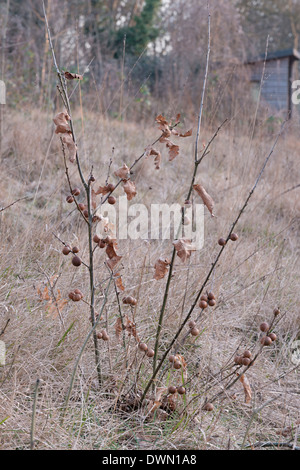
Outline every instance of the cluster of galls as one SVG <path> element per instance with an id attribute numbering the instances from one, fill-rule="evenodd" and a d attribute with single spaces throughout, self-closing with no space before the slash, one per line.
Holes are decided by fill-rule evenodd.
<path id="1" fill-rule="evenodd" d="M 84 296 L 82 292 L 78 289 L 74 289 L 76 290 L 70 292 L 68 295 L 69 299 L 75 302 L 80 301 Z"/>
<path id="2" fill-rule="evenodd" d="M 224 238 L 220 238 L 218 241 L 218 244 L 221 246 L 225 246 L 227 242 L 228 241 Z M 238 239 L 238 235 L 235 233 L 231 233 L 230 237 L 228 238 L 233 241 L 237 241 Z"/>
<path id="3" fill-rule="evenodd" d="M 101 329 L 101 331 L 97 333 L 97 337 L 98 339 L 102 339 L 103 341 L 107 341 L 109 340 L 109 336 L 104 328 L 102 331 Z"/>
<path id="4" fill-rule="evenodd" d="M 137 304 L 137 299 L 133 298 L 135 297 L 129 296 L 127 296 L 123 298 L 122 301 L 125 305 L 129 305 L 134 306 Z"/>
<path id="5" fill-rule="evenodd" d="M 169 357 L 169 361 L 173 366 L 174 368 L 178 370 L 181 369 L 182 365 L 182 364 L 179 357 L 175 355 L 170 355 Z"/>
<path id="6" fill-rule="evenodd" d="M 93 238 L 94 243 L 96 243 L 99 247 L 99 248 L 103 249 L 104 248 L 113 241 L 111 237 L 108 236 L 105 238 L 100 239 L 96 233 Z"/>
<path id="7" fill-rule="evenodd" d="M 177 392 L 178 394 L 183 395 L 187 392 L 186 391 L 185 387 L 181 386 L 177 387 L 171 385 L 168 389 L 168 393 L 173 395 L 174 394 Z"/>
<path id="8" fill-rule="evenodd" d="M 266 335 L 263 335 L 260 341 L 263 346 L 268 346 L 272 344 L 277 338 L 276 334 L 272 332 L 268 334 L 270 328 L 268 323 L 267 322 L 263 322 L 260 326 L 260 330 L 264 333 L 268 333 Z M 275 313 L 274 314 L 275 316 Z"/>
<path id="9" fill-rule="evenodd" d="M 77 256 L 78 251 L 79 253 L 79 248 L 76 246 L 72 247 L 69 245 L 65 245 L 62 251 L 62 252 L 66 257 L 70 253 L 74 254 L 73 258 L 72 259 L 72 264 L 76 267 L 80 266 L 82 262 L 79 256 Z"/>
<path id="10" fill-rule="evenodd" d="M 71 192 L 71 194 L 66 197 L 66 201 L 71 204 L 72 203 L 74 202 L 74 196 L 76 196 L 76 197 L 80 195 L 80 189 L 78 188 L 74 188 Z"/>
<path id="11" fill-rule="evenodd" d="M 239 355 L 235 356 L 234 360 L 235 364 L 240 365 L 249 366 L 251 362 L 252 354 L 249 350 L 247 350 L 241 355 Z"/>
<path id="12" fill-rule="evenodd" d="M 190 334 L 193 336 L 198 336 L 200 333 L 199 329 L 196 326 L 196 325 L 195 321 L 191 320 L 188 324 L 188 325 L 190 329 Z"/>
<path id="13" fill-rule="evenodd" d="M 206 309 L 209 306 L 213 307 L 216 303 L 215 296 L 213 292 L 210 292 L 206 294 L 202 294 L 200 297 L 199 307 L 202 309 Z"/>
<path id="14" fill-rule="evenodd" d="M 146 343 L 140 342 L 138 346 L 139 349 L 147 355 L 147 357 L 151 358 L 154 357 L 155 353 L 153 349 L 148 348 L 148 345 Z"/>

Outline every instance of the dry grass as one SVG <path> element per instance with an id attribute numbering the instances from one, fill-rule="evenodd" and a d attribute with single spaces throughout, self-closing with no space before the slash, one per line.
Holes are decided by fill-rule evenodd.
<path id="1" fill-rule="evenodd" d="M 0 274 L 0 331 L 10 321 L 3 336 L 7 349 L 6 366 L 0 366 L 0 449 L 29 449 L 34 389 L 37 377 L 41 382 L 37 399 L 35 447 L 41 449 L 240 449 L 253 411 L 274 398 L 253 420 L 245 444 L 252 444 L 258 441 L 287 442 L 294 438 L 293 431 L 284 437 L 281 431 L 291 425 L 294 431 L 299 415 L 299 374 L 292 363 L 290 355 L 291 345 L 299 335 L 299 212 L 300 206 L 299 189 L 281 194 L 299 183 L 298 143 L 288 129 L 282 137 L 259 186 L 238 225 L 239 241 L 228 245 L 209 286 L 216 293 L 217 305 L 205 313 L 200 324 L 201 334 L 195 340 L 188 339 L 180 352 L 187 361 L 188 378 L 198 374 L 188 385 L 186 397 L 178 399 L 177 411 L 169 415 L 159 413 L 152 419 L 145 419 L 145 409 L 122 413 L 115 409 L 117 393 L 126 375 L 123 345 L 114 335 L 114 325 L 119 314 L 113 289 L 104 313 L 111 339 L 100 343 L 104 384 L 101 390 L 97 385 L 92 340 L 82 358 L 65 420 L 61 424 L 61 412 L 76 357 L 90 328 L 88 305 L 70 302 L 62 312 L 63 321 L 48 314 L 37 293 L 37 287 L 47 282 L 47 276 L 60 275 L 56 286 L 66 298 L 71 288 L 78 287 L 87 295 L 88 276 L 83 267 L 76 270 L 61 252 L 61 246 L 51 232 L 58 234 L 63 240 L 80 246 L 83 258 L 88 255 L 82 221 L 64 200 L 68 192 L 59 140 L 53 133 L 52 117 L 33 112 L 26 114 L 8 112 L 1 164 L 1 207 L 24 195 L 28 198 L 0 214 L 1 243 Z M 183 265 L 177 257 L 167 308 L 160 349 L 167 345 L 187 310 L 217 253 L 217 239 L 226 234 L 246 197 L 271 146 L 273 137 L 261 135 L 250 142 L 246 132 L 243 137 L 235 135 L 232 124 L 220 134 L 199 170 L 199 179 L 215 200 L 217 217 L 213 219 L 205 212 L 205 244 L 202 250 L 193 254 L 189 263 Z M 153 347 L 165 282 L 153 280 L 153 266 L 158 257 L 171 255 L 171 242 L 120 241 L 119 251 L 123 256 L 122 276 L 126 294 L 139 295 L 135 318 L 139 337 Z M 140 128 L 134 124 L 102 121 L 96 116 L 85 116 L 83 130 L 80 115 L 75 121 L 84 168 L 87 173 L 93 163 L 96 182 L 104 183 L 112 147 L 115 147 L 113 168 L 124 161 L 130 164 L 158 134 L 154 127 Z M 186 139 L 181 145 L 181 154 L 173 163 L 168 162 L 165 153 L 161 170 L 155 173 L 152 160 L 142 161 L 134 173 L 138 194 L 134 202 L 182 202 L 193 170 L 193 139 Z M 260 321 L 271 320 L 274 307 L 280 307 L 282 315 L 275 330 L 279 340 L 264 351 L 247 373 L 253 395 L 251 404 L 245 404 L 242 385 L 239 381 L 216 404 L 212 413 L 201 411 L 202 404 L 221 390 L 219 369 L 231 361 L 236 349 L 257 348 Z M 133 338 L 126 337 L 129 362 L 137 355 L 125 387 L 130 389 L 141 359 Z M 157 386 L 180 385 L 181 374 L 165 368 L 157 380 Z M 97 254 L 96 282 L 101 286 L 108 274 L 104 266 L 105 255 L 100 250 Z M 141 368 L 138 390 L 143 390 L 152 373 L 151 359 L 146 359 Z M 101 289 L 98 290 L 96 309 L 101 305 Z M 123 311 L 130 314 L 130 307 L 122 306 Z"/>

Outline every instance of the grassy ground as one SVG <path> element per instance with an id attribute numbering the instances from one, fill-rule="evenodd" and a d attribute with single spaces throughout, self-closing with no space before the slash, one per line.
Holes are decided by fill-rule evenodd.
<path id="1" fill-rule="evenodd" d="M 102 388 L 97 385 L 92 339 L 88 345 L 81 360 L 65 419 L 61 421 L 63 403 L 69 386 L 75 360 L 91 327 L 88 305 L 69 301 L 58 316 L 38 294 L 55 279 L 54 294 L 66 300 L 71 289 L 80 288 L 88 299 L 88 274 L 84 266 L 73 268 L 69 258 L 61 255 L 62 246 L 53 233 L 66 242 L 78 245 L 83 259 L 88 260 L 85 223 L 65 200 L 68 191 L 59 139 L 53 132 L 52 117 L 35 112 L 17 114 L 6 110 L 5 135 L 2 147 L 0 206 L 4 206 L 20 197 L 28 197 L 0 214 L 1 243 L 0 248 L 0 332 L 10 319 L 2 339 L 6 345 L 6 365 L 0 367 L 0 449 L 29 449 L 32 426 L 32 412 L 36 379 L 40 380 L 36 401 L 35 426 L 35 449 L 236 449 L 259 442 L 296 443 L 299 424 L 299 373 L 291 359 L 292 344 L 299 336 L 299 211 L 300 207 L 299 188 L 290 190 L 299 183 L 298 144 L 289 127 L 282 136 L 261 181 L 237 227 L 239 241 L 228 244 L 208 286 L 216 294 L 217 306 L 205 311 L 199 324 L 200 335 L 186 341 L 179 351 L 187 363 L 186 376 L 167 365 L 157 379 L 156 387 L 177 386 L 187 379 L 186 395 L 177 397 L 174 412 L 159 410 L 152 416 L 147 416 L 147 408 L 131 410 L 128 396 L 122 413 L 116 405 L 121 387 L 125 380 L 124 392 L 130 390 L 140 367 L 136 395 L 143 390 L 152 373 L 152 359 L 143 359 L 134 339 L 126 334 L 126 355 L 122 339 L 116 336 L 114 326 L 119 315 L 115 293 L 111 288 L 101 324 L 108 327 L 109 342 L 100 341 L 101 363 L 104 384 Z M 205 209 L 205 241 L 203 249 L 194 253 L 186 264 L 176 258 L 161 340 L 160 355 L 187 312 L 219 249 L 217 240 L 226 235 L 256 178 L 275 137 L 262 130 L 251 140 L 251 128 L 242 135 L 235 135 L 234 122 L 223 129 L 199 169 L 198 178 L 215 201 L 215 219 Z M 160 256 L 171 257 L 172 241 L 122 240 L 117 251 L 123 255 L 121 272 L 126 294 L 138 297 L 136 309 L 123 305 L 122 309 L 136 325 L 139 338 L 153 348 L 166 279 L 154 281 L 154 263 Z M 102 120 L 94 115 L 84 115 L 84 127 L 79 114 L 75 121 L 84 170 L 87 175 L 93 164 L 97 184 L 104 185 L 109 161 L 114 146 L 113 171 L 125 161 L 129 166 L 158 135 L 154 124 L 147 128 L 132 124 Z M 183 203 L 192 175 L 194 137 L 180 140 L 180 155 L 171 163 L 162 145 L 163 159 L 160 171 L 154 170 L 153 159 L 141 160 L 133 174 L 138 193 L 134 201 L 148 205 L 155 202 Z M 252 392 L 251 402 L 246 404 L 242 383 L 238 381 L 215 401 L 213 412 L 202 411 L 205 400 L 210 401 L 223 388 L 221 369 L 233 365 L 233 354 L 249 349 L 259 351 L 260 321 L 271 321 L 276 307 L 282 311 L 275 328 L 277 341 L 264 349 L 253 366 L 246 373 Z M 96 255 L 96 309 L 101 307 L 107 271 L 104 266 L 105 254 L 99 249 Z M 75 167 L 70 166 L 71 181 L 80 186 Z M 200 140 L 207 142 L 213 132 L 206 130 Z M 128 374 L 126 362 L 132 366 Z"/>

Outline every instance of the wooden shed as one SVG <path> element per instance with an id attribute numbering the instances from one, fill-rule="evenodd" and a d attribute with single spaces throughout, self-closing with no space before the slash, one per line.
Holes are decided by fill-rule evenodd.
<path id="1" fill-rule="evenodd" d="M 295 49 L 287 49 L 268 54 L 266 59 L 264 79 L 261 94 L 261 104 L 271 112 L 282 115 L 285 118 L 291 118 L 295 112 L 295 106 L 292 102 L 292 82 L 297 79 L 297 61 L 300 60 L 300 53 Z M 249 73 L 253 98 L 258 97 L 265 59 L 264 55 L 246 62 L 249 69 Z"/>

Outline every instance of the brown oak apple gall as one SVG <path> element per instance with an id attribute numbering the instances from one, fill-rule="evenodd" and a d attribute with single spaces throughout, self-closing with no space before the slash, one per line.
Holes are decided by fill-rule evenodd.
<path id="1" fill-rule="evenodd" d="M 108 188 L 106 189 L 110 192 L 114 191 L 115 187 L 112 183 L 109 183 L 106 188 Z"/>
<path id="2" fill-rule="evenodd" d="M 156 352 L 152 349 L 148 349 L 146 354 L 148 358 L 149 357 L 150 358 L 154 357 L 155 353 Z"/>
<path id="3" fill-rule="evenodd" d="M 208 302 L 208 296 L 206 294 L 202 294 L 200 297 L 200 300 L 202 300 L 206 302 Z"/>
<path id="4" fill-rule="evenodd" d="M 93 238 L 93 240 L 97 245 L 100 241 L 100 239 L 96 233 Z"/>
<path id="5" fill-rule="evenodd" d="M 76 254 L 77 253 L 79 252 L 79 248 L 76 246 L 75 245 L 72 249 L 72 252 Z"/>
<path id="6" fill-rule="evenodd" d="M 280 310 L 277 308 L 276 307 L 273 311 L 274 316 L 278 316 L 280 314 Z"/>
<path id="7" fill-rule="evenodd" d="M 264 346 L 268 346 L 272 344 L 272 339 L 268 336 L 263 336 L 261 339 L 261 344 Z"/>
<path id="8" fill-rule="evenodd" d="M 190 329 L 192 329 L 197 326 L 196 325 L 195 321 L 191 320 L 192 321 L 189 321 L 188 325 Z"/>
<path id="9" fill-rule="evenodd" d="M 141 351 L 146 352 L 147 352 L 148 348 L 147 344 L 145 343 L 139 343 L 139 344 L 138 346 Z"/>
<path id="10" fill-rule="evenodd" d="M 205 411 L 213 411 L 214 407 L 212 403 L 206 403 L 203 408 Z"/>
<path id="11" fill-rule="evenodd" d="M 106 245 L 106 243 L 102 240 L 100 240 L 98 244 L 99 248 L 101 248 L 101 249 L 105 247 Z"/>
<path id="12" fill-rule="evenodd" d="M 207 308 L 208 305 L 206 301 L 202 300 L 199 302 L 199 306 L 202 310 L 203 309 Z"/>
<path id="13" fill-rule="evenodd" d="M 244 357 L 241 362 L 242 362 L 242 365 L 247 366 L 249 365 L 251 361 L 250 358 Z"/>
<path id="14" fill-rule="evenodd" d="M 251 351 L 247 350 L 245 352 L 244 350 L 243 357 L 246 358 L 251 358 L 252 354 Z"/>
<path id="15" fill-rule="evenodd" d="M 208 301 L 208 305 L 212 307 L 216 305 L 216 300 L 214 299 L 212 299 Z"/>
<path id="16" fill-rule="evenodd" d="M 270 333 L 268 336 L 270 337 L 272 341 L 276 341 L 277 337 L 275 333 Z"/>
<path id="17" fill-rule="evenodd" d="M 81 300 L 82 298 L 83 297 L 79 294 L 74 293 L 73 297 L 73 301 L 77 302 Z"/>
<path id="18" fill-rule="evenodd" d="M 75 267 L 79 267 L 82 263 L 80 258 L 78 256 L 74 256 L 72 259 L 72 263 Z"/>
<path id="19" fill-rule="evenodd" d="M 235 355 L 234 362 L 238 365 L 242 365 L 242 358 L 243 360 L 242 356 L 237 355 L 236 357 Z"/>
<path id="20" fill-rule="evenodd" d="M 195 327 L 191 329 L 191 335 L 194 336 L 198 336 L 200 333 L 199 329 Z"/>
<path id="21" fill-rule="evenodd" d="M 72 292 L 71 291 L 68 295 L 69 299 L 74 300 L 73 297 L 74 297 L 74 293 Z"/>
<path id="22" fill-rule="evenodd" d="M 104 341 L 108 341 L 109 340 L 109 336 L 106 331 L 105 329 L 101 331 L 102 337 L 102 338 Z"/>
<path id="23" fill-rule="evenodd" d="M 109 196 L 107 200 L 108 203 L 112 205 L 114 205 L 116 202 L 116 198 L 113 196 Z"/>
<path id="24" fill-rule="evenodd" d="M 67 204 L 68 203 L 73 203 L 74 201 L 74 200 L 73 196 L 70 195 L 66 197 Z"/>
<path id="25" fill-rule="evenodd" d="M 180 362 L 175 360 L 174 364 L 174 368 L 178 370 L 181 369 L 181 363 Z"/>
<path id="26" fill-rule="evenodd" d="M 176 387 L 174 386 L 169 386 L 168 391 L 168 393 L 173 394 L 177 393 L 176 392 Z"/>
<path id="27" fill-rule="evenodd" d="M 86 204 L 80 203 L 79 202 L 78 207 L 81 211 L 84 211 L 86 206 L 84 205 Z"/>
<path id="28" fill-rule="evenodd" d="M 225 246 L 226 244 L 226 240 L 224 238 L 220 238 L 218 241 L 218 244 L 221 246 Z"/>
<path id="29" fill-rule="evenodd" d="M 89 213 L 87 209 L 86 208 L 83 212 L 84 217 L 87 218 L 89 217 Z"/>
<path id="30" fill-rule="evenodd" d="M 65 246 L 62 251 L 62 252 L 64 255 L 68 255 L 71 251 L 71 249 L 67 246 Z"/>
<path id="31" fill-rule="evenodd" d="M 179 386 L 178 388 L 177 386 L 177 390 L 178 394 L 183 395 L 187 392 L 186 391 L 184 387 L 183 386 Z"/>
<path id="32" fill-rule="evenodd" d="M 236 233 L 232 233 L 230 236 L 230 239 L 233 241 L 237 241 L 238 239 L 238 235 Z"/>
<path id="33" fill-rule="evenodd" d="M 260 330 L 263 332 L 267 332 L 269 330 L 269 326 L 267 322 L 264 322 L 260 324 Z"/>
<path id="34" fill-rule="evenodd" d="M 208 300 L 215 300 L 215 296 L 213 292 L 209 292 L 207 296 L 208 298 Z"/>
<path id="35" fill-rule="evenodd" d="M 103 337 L 101 332 L 98 332 L 97 334 L 97 338 L 100 339 L 104 338 Z"/>
<path id="36" fill-rule="evenodd" d="M 170 363 L 174 363 L 176 359 L 174 355 L 170 355 L 169 357 L 169 361 Z"/>
<path id="37" fill-rule="evenodd" d="M 80 189 L 79 188 L 75 188 L 73 189 L 71 194 L 75 196 L 79 196 L 80 194 Z"/>

